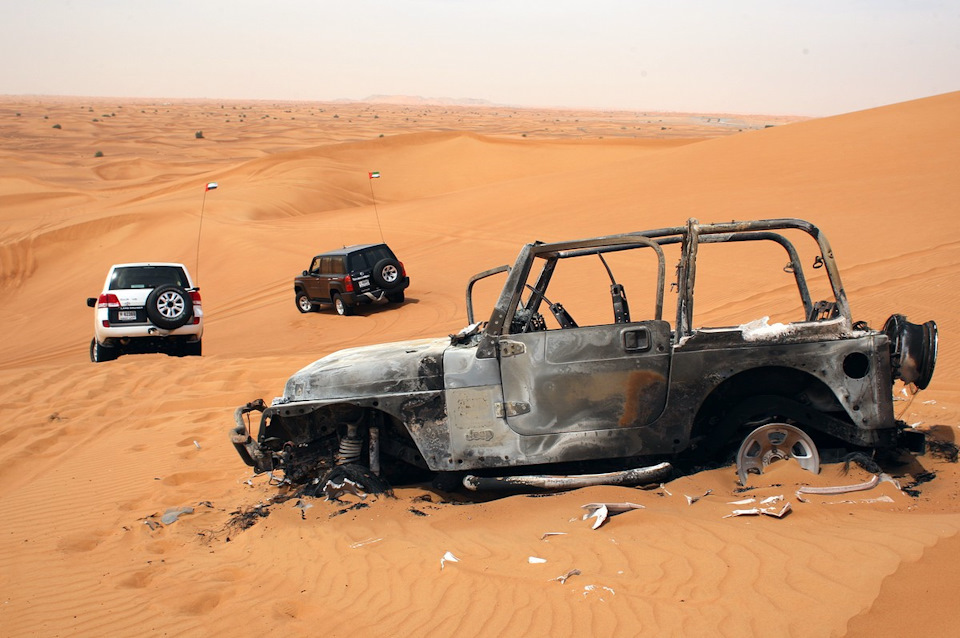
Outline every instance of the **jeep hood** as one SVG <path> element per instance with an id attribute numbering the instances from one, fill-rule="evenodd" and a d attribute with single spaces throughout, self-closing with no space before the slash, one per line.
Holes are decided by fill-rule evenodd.
<path id="1" fill-rule="evenodd" d="M 341 350 L 320 359 L 297 372 L 287 381 L 283 396 L 274 400 L 274 405 L 282 403 L 363 398 L 443 389 L 442 355 L 450 343 L 449 338 L 434 338 L 375 345 Z"/>

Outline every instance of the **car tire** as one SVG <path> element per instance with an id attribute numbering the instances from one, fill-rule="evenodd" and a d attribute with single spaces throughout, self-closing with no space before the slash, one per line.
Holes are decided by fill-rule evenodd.
<path id="1" fill-rule="evenodd" d="M 353 309 L 345 303 L 342 297 L 339 293 L 333 293 L 333 302 L 334 308 L 338 315 L 343 316 L 349 316 L 353 314 Z"/>
<path id="2" fill-rule="evenodd" d="M 149 321 L 159 328 L 167 330 L 173 330 L 186 324 L 193 315 L 193 304 L 190 295 L 182 288 L 172 285 L 161 285 L 153 290 L 147 297 L 145 305 L 146 314 Z"/>
<path id="3" fill-rule="evenodd" d="M 376 263 L 372 273 L 372 277 L 376 285 L 386 290 L 395 288 L 402 283 L 401 268 L 399 261 L 393 258 L 385 258 Z"/>
<path id="4" fill-rule="evenodd" d="M 95 363 L 99 363 L 116 359 L 119 355 L 116 348 L 105 347 L 99 344 L 95 338 L 92 338 L 90 345 L 90 360 Z"/>
<path id="5" fill-rule="evenodd" d="M 194 342 L 185 342 L 181 344 L 179 351 L 179 356 L 202 356 L 202 341 L 199 340 Z"/>
<path id="6" fill-rule="evenodd" d="M 392 293 L 387 293 L 386 296 L 388 301 L 392 303 L 403 303 L 405 299 L 405 296 L 403 291 Z"/>
<path id="7" fill-rule="evenodd" d="M 298 309 L 302 313 L 307 313 L 312 312 L 317 308 L 315 306 L 305 292 L 297 290 L 295 302 Z"/>

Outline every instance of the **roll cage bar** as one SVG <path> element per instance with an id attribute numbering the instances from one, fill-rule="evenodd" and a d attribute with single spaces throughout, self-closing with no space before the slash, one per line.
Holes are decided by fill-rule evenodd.
<path id="1" fill-rule="evenodd" d="M 790 259 L 784 270 L 793 274 L 806 315 L 813 316 L 815 309 L 799 256 L 792 242 L 777 231 L 798 230 L 810 235 L 818 245 L 819 251 L 814 268 L 825 267 L 835 300 L 834 316 L 848 327 L 852 324 L 850 309 L 831 246 L 818 227 L 803 220 L 786 218 L 752 221 L 702 224 L 691 217 L 686 225 L 596 238 L 554 243 L 535 242 L 523 246 L 513 268 L 504 265 L 472 276 L 467 288 L 467 313 L 469 323 L 474 323 L 472 292 L 474 284 L 479 280 L 501 272 L 509 273 L 502 292 L 483 331 L 478 353 L 481 358 L 495 357 L 497 352 L 496 338 L 510 333 L 511 324 L 518 310 L 535 313 L 539 307 L 558 261 L 562 259 L 641 248 L 651 248 L 656 252 L 658 261 L 658 281 L 654 318 L 661 321 L 666 280 L 663 245 L 682 243 L 680 262 L 677 267 L 678 294 L 675 342 L 693 333 L 692 326 L 697 253 L 700 244 L 751 241 L 771 241 L 782 246 Z M 534 287 L 534 291 L 525 304 L 521 304 L 523 291 L 536 258 L 546 261 Z"/>

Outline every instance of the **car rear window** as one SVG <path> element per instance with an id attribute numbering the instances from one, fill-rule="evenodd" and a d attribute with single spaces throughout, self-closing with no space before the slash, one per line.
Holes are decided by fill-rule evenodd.
<path id="1" fill-rule="evenodd" d="M 170 284 L 186 289 L 189 285 L 186 274 L 179 266 L 133 266 L 129 267 L 122 267 L 115 269 L 108 288 L 112 290 L 121 289 L 132 289 L 155 288 L 161 285 Z"/>
<path id="2" fill-rule="evenodd" d="M 382 245 L 366 249 L 361 252 L 354 253 L 349 256 L 350 262 L 350 270 L 353 272 L 363 271 L 372 269 L 379 261 L 385 258 L 393 258 L 393 254 L 388 247 Z"/>

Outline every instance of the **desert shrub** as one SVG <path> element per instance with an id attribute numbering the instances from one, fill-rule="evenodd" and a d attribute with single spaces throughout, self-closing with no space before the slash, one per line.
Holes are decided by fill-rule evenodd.
<path id="1" fill-rule="evenodd" d="M 52 125 L 52 128 L 56 129 L 60 129 L 62 128 L 60 124 L 59 123 Z"/>
<path id="2" fill-rule="evenodd" d="M 99 157 L 103 157 L 103 152 L 99 150 L 95 152 L 94 157 L 99 158 Z"/>
<path id="3" fill-rule="evenodd" d="M 195 132 L 195 138 L 198 139 L 202 139 L 204 138 L 203 133 L 201 130 L 199 130 Z"/>

